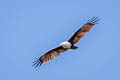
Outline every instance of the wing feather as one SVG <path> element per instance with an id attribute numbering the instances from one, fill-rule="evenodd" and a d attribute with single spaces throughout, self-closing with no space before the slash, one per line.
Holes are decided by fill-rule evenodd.
<path id="1" fill-rule="evenodd" d="M 72 45 L 76 44 L 81 38 L 85 36 L 87 32 L 89 32 L 94 25 L 97 24 L 100 19 L 98 17 L 94 17 L 90 20 L 87 20 L 89 21 L 78 30 L 74 33 L 74 35 L 68 40 L 71 44 L 72 42 Z"/>
<path id="2" fill-rule="evenodd" d="M 34 60 L 34 65 L 33 66 L 37 67 L 38 66 L 39 66 L 44 62 L 46 62 L 53 59 L 58 56 L 62 53 L 68 50 L 69 49 L 66 49 L 60 46 L 61 47 L 58 47 L 49 51 L 35 61 Z M 35 66 L 35 65 L 36 65 L 36 66 Z"/>

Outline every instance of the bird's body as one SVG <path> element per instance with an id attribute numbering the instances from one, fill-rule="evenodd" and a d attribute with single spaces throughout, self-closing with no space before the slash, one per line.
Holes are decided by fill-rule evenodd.
<path id="1" fill-rule="evenodd" d="M 54 58 L 58 56 L 62 53 L 63 53 L 68 50 L 71 49 L 77 49 L 78 47 L 74 45 L 84 36 L 85 36 L 85 34 L 89 32 L 94 25 L 97 24 L 97 21 L 101 20 L 97 18 L 99 17 L 94 17 L 90 20 L 87 20 L 89 21 L 85 24 L 73 34 L 73 36 L 67 41 L 63 42 L 62 41 L 58 47 L 51 50 L 45 53 L 45 54 L 38 58 L 36 59 L 38 60 L 34 61 L 34 65 L 37 65 L 35 67 L 39 66 L 43 63 L 53 59 Z"/>

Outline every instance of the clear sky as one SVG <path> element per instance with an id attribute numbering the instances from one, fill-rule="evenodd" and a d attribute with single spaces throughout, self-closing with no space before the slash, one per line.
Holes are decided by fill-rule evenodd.
<path id="1" fill-rule="evenodd" d="M 0 48 L 0 80 L 120 80 L 120 24 L 120 0 L 58 0 L 60 1 L 54 0 L 1 0 L 0 3 Z M 76 50 L 70 50 L 58 57 L 53 60 L 43 64 L 40 68 L 34 68 L 32 62 L 38 57 L 42 55 L 47 51 L 58 46 L 60 42 L 68 40 L 76 30 L 80 28 L 87 20 L 92 18 L 94 16 L 100 16 L 101 20 L 99 24 L 95 25 L 89 33 L 83 38 L 82 38 L 78 44 L 76 44 L 79 48 Z"/>

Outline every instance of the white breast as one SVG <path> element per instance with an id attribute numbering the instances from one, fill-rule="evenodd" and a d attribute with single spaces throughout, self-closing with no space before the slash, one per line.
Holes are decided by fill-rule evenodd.
<path id="1" fill-rule="evenodd" d="M 61 42 L 60 45 L 61 46 L 64 48 L 68 48 L 67 49 L 71 47 L 71 43 L 67 41 L 63 42 Z"/>

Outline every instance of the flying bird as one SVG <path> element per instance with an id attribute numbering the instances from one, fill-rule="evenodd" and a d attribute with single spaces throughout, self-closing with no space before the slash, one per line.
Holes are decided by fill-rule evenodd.
<path id="1" fill-rule="evenodd" d="M 37 59 L 33 62 L 34 64 L 32 65 L 36 67 L 35 68 L 39 66 L 40 67 L 42 63 L 46 62 L 53 59 L 54 58 L 60 55 L 66 51 L 70 49 L 74 49 L 73 50 L 78 48 L 78 47 L 74 45 L 83 37 L 84 37 L 87 32 L 89 32 L 94 25 L 97 24 L 100 19 L 97 17 L 93 17 L 92 19 L 88 20 L 86 24 L 84 24 L 81 28 L 77 30 L 69 40 L 64 42 L 61 42 L 59 46 L 47 52 L 43 55 L 38 58 L 35 58 Z"/>

